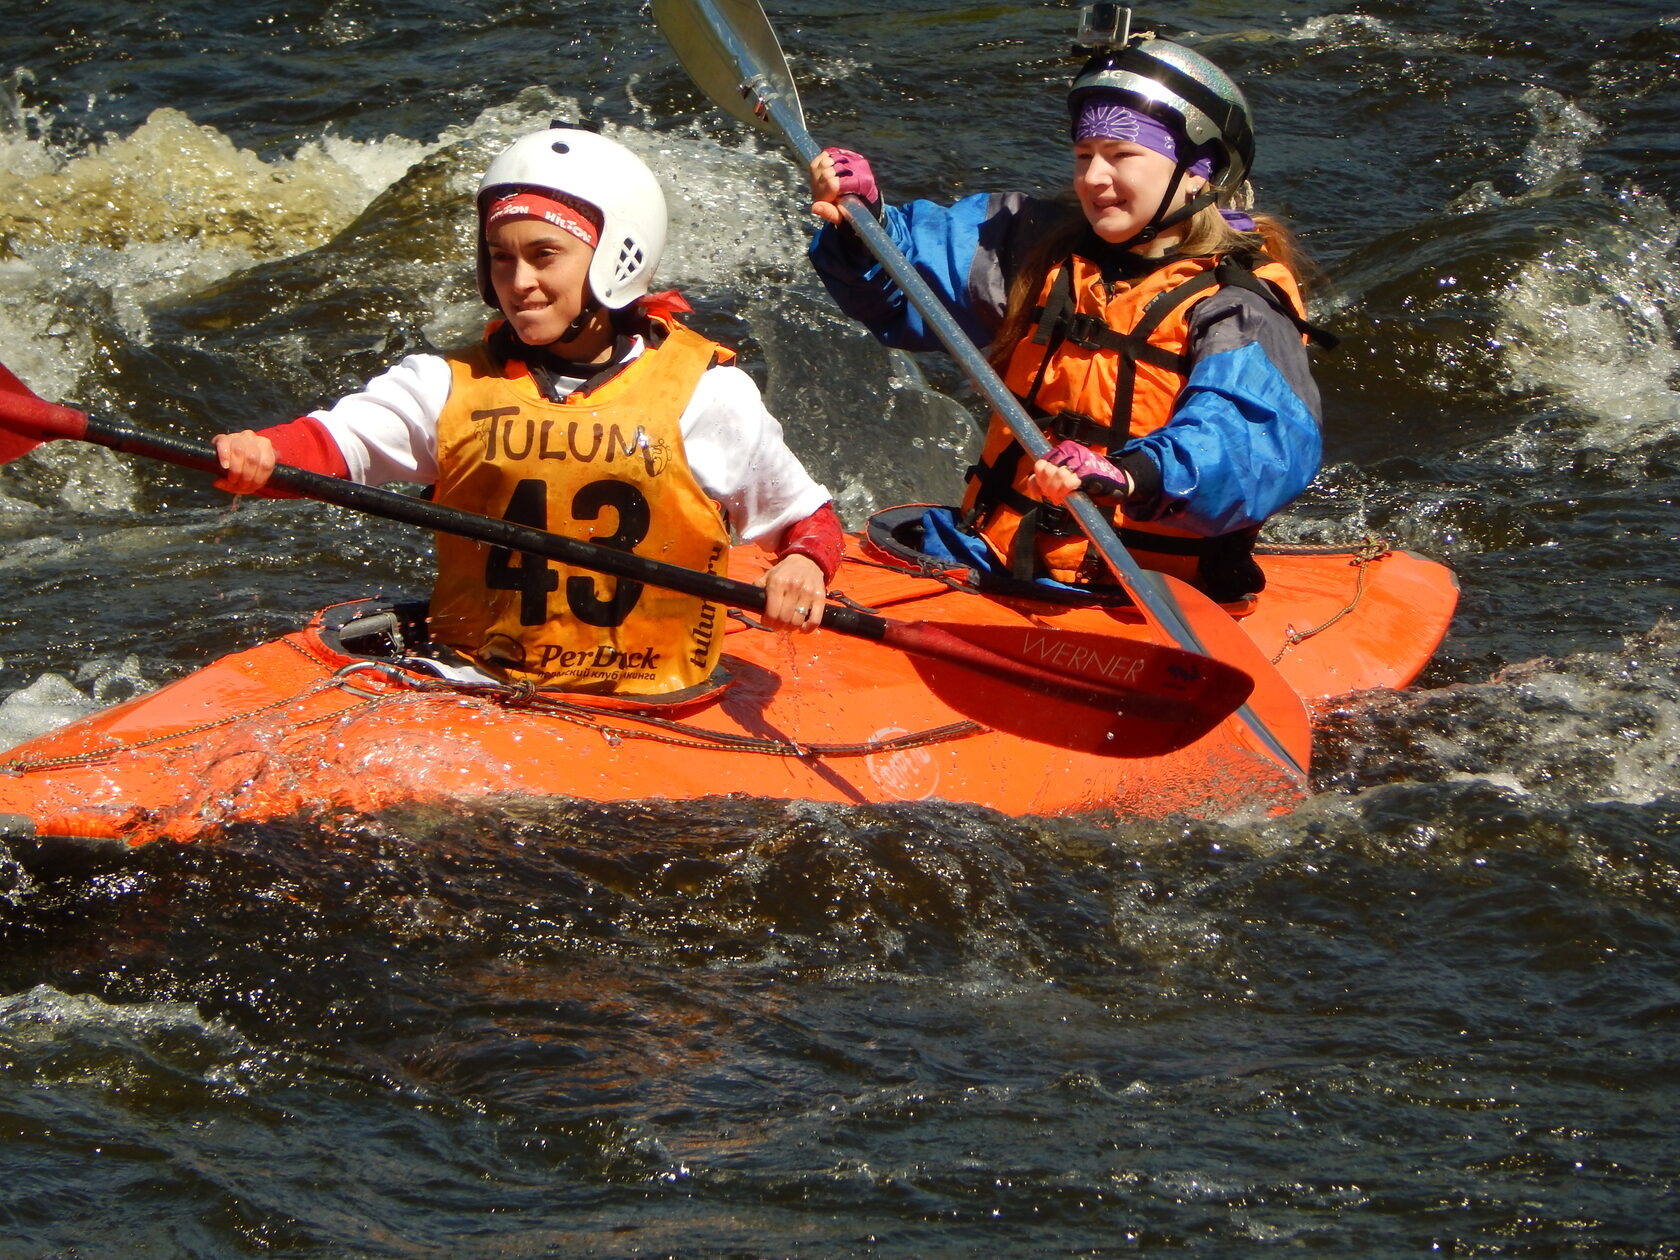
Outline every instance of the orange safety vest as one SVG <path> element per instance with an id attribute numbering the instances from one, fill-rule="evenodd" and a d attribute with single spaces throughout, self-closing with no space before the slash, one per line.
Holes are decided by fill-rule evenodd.
<path id="1" fill-rule="evenodd" d="M 1108 286 L 1097 263 L 1074 254 L 1047 274 L 1034 312 L 1036 331 L 1015 346 L 1003 378 L 1053 442 L 1071 437 L 1104 454 L 1166 425 L 1189 376 L 1189 308 L 1223 285 L 1235 284 L 1260 294 L 1305 331 L 1304 308 L 1295 279 L 1283 264 L 1267 260 L 1254 267 L 1229 256 L 1173 259 L 1135 282 Z M 1018 579 L 1045 575 L 1074 585 L 1108 578 L 1105 565 L 1066 511 L 1040 501 L 1031 478 L 1034 463 L 1000 417 L 994 413 L 979 463 L 970 469 L 964 515 Z M 1141 566 L 1194 580 L 1203 557 L 1221 550 L 1252 549 L 1253 530 L 1212 540 L 1158 521 L 1137 520 L 1116 509 L 1112 520 Z M 1116 433 L 1116 417 L 1126 426 Z"/>
<path id="2" fill-rule="evenodd" d="M 705 370 L 734 354 L 673 322 L 666 337 L 585 396 L 581 391 L 558 403 L 545 399 L 522 363 L 499 364 L 484 344 L 451 359 L 453 386 L 438 421 L 436 502 L 711 573 L 725 570 L 730 536 L 720 512 L 689 470 L 679 420 Z M 646 695 L 663 694 L 703 683 L 717 666 L 725 609 L 708 601 L 442 533 L 437 538 L 438 575 L 429 612 L 432 639 L 511 679 L 566 690 Z"/>

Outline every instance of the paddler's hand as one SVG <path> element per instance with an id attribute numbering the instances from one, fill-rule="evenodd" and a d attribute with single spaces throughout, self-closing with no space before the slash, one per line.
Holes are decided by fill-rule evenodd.
<path id="1" fill-rule="evenodd" d="M 1046 457 L 1035 462 L 1033 473 L 1036 487 L 1044 500 L 1056 506 L 1062 505 L 1073 492 L 1080 490 L 1096 501 L 1124 499 L 1132 489 L 1128 474 L 1081 443 L 1068 438 L 1054 447 Z"/>
<path id="2" fill-rule="evenodd" d="M 270 439 L 252 430 L 217 435 L 213 441 L 224 475 L 214 483 L 215 487 L 235 495 L 260 493 L 271 477 L 276 461 L 274 445 Z"/>
<path id="3" fill-rule="evenodd" d="M 1071 494 L 1079 489 L 1079 478 L 1066 468 L 1052 463 L 1044 458 L 1035 462 L 1033 473 L 1035 486 L 1041 498 L 1052 505 L 1061 506 Z"/>
<path id="4" fill-rule="evenodd" d="M 809 180 L 813 199 L 812 212 L 829 224 L 838 225 L 844 221 L 838 202 L 842 196 L 849 194 L 859 197 L 874 216 L 880 218 L 881 197 L 870 164 L 860 153 L 830 146 L 824 149 L 812 162 L 809 169 Z"/>
<path id="5" fill-rule="evenodd" d="M 784 557 L 762 576 L 757 584 L 766 590 L 765 621 L 774 629 L 813 632 L 821 623 L 826 593 L 823 569 L 807 556 L 795 553 Z"/>

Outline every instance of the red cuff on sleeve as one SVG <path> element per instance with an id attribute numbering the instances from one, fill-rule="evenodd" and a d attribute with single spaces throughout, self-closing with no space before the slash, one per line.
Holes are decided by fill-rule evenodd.
<path id="1" fill-rule="evenodd" d="M 778 552 L 778 559 L 794 554 L 802 554 L 820 566 L 826 584 L 832 580 L 840 565 L 844 550 L 843 527 L 831 503 L 826 503 L 810 516 L 788 527 L 784 541 Z"/>
<path id="2" fill-rule="evenodd" d="M 273 445 L 277 463 L 341 479 L 349 479 L 349 469 L 337 445 L 324 425 L 312 417 L 305 416 L 284 424 L 260 430 L 261 435 L 269 439 Z M 293 492 L 271 487 L 262 492 L 265 497 L 299 497 Z"/>

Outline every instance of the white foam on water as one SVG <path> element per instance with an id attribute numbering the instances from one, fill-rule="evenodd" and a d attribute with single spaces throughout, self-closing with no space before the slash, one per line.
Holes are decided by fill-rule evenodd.
<path id="1" fill-rule="evenodd" d="M 129 135 L 108 135 L 84 151 L 66 152 L 48 143 L 46 121 L 23 114 L 13 85 L 0 85 L 0 239 L 8 243 L 7 257 L 0 259 L 0 359 L 44 397 L 67 397 L 94 353 L 85 328 L 88 307 L 104 307 L 126 338 L 145 344 L 148 306 L 194 293 L 241 269 L 315 248 L 329 241 L 420 160 L 473 134 L 476 124 L 424 142 L 396 136 L 370 141 L 327 135 L 305 141 L 290 157 L 265 158 L 176 109 L 157 109 Z M 494 130 L 495 118 L 487 114 L 482 129 Z"/>
<path id="2" fill-rule="evenodd" d="M 637 152 L 654 171 L 666 193 L 671 222 L 667 246 L 654 287 L 683 286 L 702 288 L 751 282 L 754 277 L 784 277 L 788 271 L 802 267 L 806 241 L 800 225 L 810 199 L 794 165 L 779 151 L 762 151 L 750 136 L 738 147 L 728 147 L 709 139 L 668 133 L 620 134 L 615 137 Z"/>
<path id="3" fill-rule="evenodd" d="M 74 682 L 57 673 L 45 673 L 0 700 L 0 750 L 4 750 L 149 690 L 153 684 L 144 676 L 138 656 L 130 654 L 120 658 L 107 656 L 93 658 L 78 667 Z"/>
<path id="4" fill-rule="evenodd" d="M 1454 49 L 1462 47 L 1468 42 L 1468 38 L 1446 31 L 1408 31 L 1378 17 L 1361 13 L 1340 13 L 1315 16 L 1300 23 L 1291 34 L 1295 40 L 1320 44 L 1332 49 L 1359 48 L 1396 51 L 1401 50 Z"/>
<path id="5" fill-rule="evenodd" d="M 1416 776 L 1427 781 L 1484 782 L 1542 802 L 1650 804 L 1675 794 L 1673 767 L 1680 754 L 1680 626 L 1665 621 L 1613 648 L 1524 661 L 1505 667 L 1488 680 L 1406 692 L 1372 692 L 1348 702 L 1350 711 L 1368 704 L 1383 716 L 1355 754 L 1370 760 L 1365 772 L 1377 781 L 1399 782 Z M 1403 729 L 1402 743 L 1387 748 L 1383 729 Z"/>
<path id="6" fill-rule="evenodd" d="M 48 672 L 0 701 L 0 749 L 7 749 L 96 711 L 99 706 L 90 697 L 79 691 L 62 675 Z"/>
<path id="7" fill-rule="evenodd" d="M 269 163 L 177 110 L 159 109 L 129 136 L 111 137 L 82 154 L 49 153 L 54 169 L 31 175 L 10 175 L 0 186 L 0 232 L 23 265 L 1 276 L 8 313 L 0 348 L 21 361 L 34 349 L 36 356 L 85 363 L 91 348 L 76 345 L 86 307 L 106 304 L 124 337 L 143 344 L 147 339 L 146 306 L 202 288 L 246 266 L 319 246 L 354 218 L 378 190 L 350 153 L 331 156 L 321 144 L 306 145 L 292 158 Z"/>
<path id="8" fill-rule="evenodd" d="M 72 442 L 57 442 L 43 445 L 13 467 L 0 470 L 0 521 L 11 515 L 21 516 L 46 511 L 59 515 L 69 513 L 133 511 L 138 505 L 140 483 L 133 463 L 104 448 Z M 6 482 L 35 491 L 36 500 L 47 495 L 47 505 L 5 493 Z M 6 556 L 0 556 L 0 567 L 10 560 L 18 543 L 8 543 Z M 36 391 L 54 397 L 48 386 Z"/>
<path id="9" fill-rule="evenodd" d="M 29 141 L 31 134 L 42 129 L 42 119 L 39 111 L 22 104 L 20 88 L 26 83 L 34 82 L 35 76 L 26 68 L 17 68 L 0 85 L 0 168 L 14 178 L 51 171 L 53 164 L 43 148 Z"/>
<path id="10" fill-rule="evenodd" d="M 1519 97 L 1536 121 L 1536 131 L 1522 157 L 1519 175 L 1530 187 L 1544 188 L 1561 178 L 1579 171 L 1589 145 L 1604 134 L 1603 126 L 1587 112 L 1551 88 L 1529 87 Z"/>
<path id="11" fill-rule="evenodd" d="M 70 994 L 42 983 L 28 990 L 0 997 L 0 1055 L 14 1084 L 70 1085 L 91 1091 L 94 1096 L 135 1094 L 156 1105 L 165 1097 L 180 1101 L 179 1086 L 200 1080 L 229 1095 L 255 1092 L 269 1076 L 270 1056 L 258 1054 L 238 1032 L 222 1021 L 206 1017 L 191 1003 L 163 1000 L 110 1003 L 94 995 Z M 201 1092 L 186 1094 L 186 1101 L 202 1101 Z"/>
<path id="12" fill-rule="evenodd" d="M 1680 308 L 1680 252 L 1676 248 L 1677 217 L 1655 196 L 1631 190 L 1616 199 L 1616 219 L 1599 228 L 1573 229 L 1521 269 L 1504 295 L 1494 337 L 1503 348 L 1503 363 L 1515 390 L 1553 397 L 1593 419 L 1582 444 L 1612 449 L 1635 448 L 1680 432 L 1680 396 L 1673 385 L 1680 377 L 1679 323 L 1675 314 Z"/>
<path id="13" fill-rule="evenodd" d="M 157 110 L 128 136 L 109 136 L 83 153 L 60 152 L 43 139 L 46 128 L 0 124 L 0 240 L 7 242 L 7 257 L 0 259 L 0 360 L 39 395 L 51 399 L 76 399 L 78 381 L 99 360 L 98 327 L 101 319 L 137 345 L 149 342 L 148 309 L 154 304 L 197 291 L 242 268 L 316 247 L 353 220 L 381 189 L 416 160 L 425 147 L 399 138 L 368 144 L 330 139 L 304 144 L 292 158 L 268 162 L 177 110 Z M 109 487 L 91 496 L 111 497 Z"/>
<path id="14" fill-rule="evenodd" d="M 194 1006 L 185 1002 L 156 1001 L 114 1005 L 92 995 L 70 995 L 43 984 L 20 993 L 0 997 L 0 1043 L 14 1046 L 57 1041 L 81 1028 L 100 1027 L 131 1032 L 179 1029 L 228 1032 L 223 1024 L 205 1020 Z"/>
<path id="15" fill-rule="evenodd" d="M 43 396 L 66 397 L 94 351 L 80 326 L 88 304 L 104 304 L 125 336 L 142 345 L 148 340 L 146 310 L 150 305 L 191 294 L 245 267 L 302 253 L 330 241 L 419 162 L 445 149 L 459 148 L 460 163 L 450 191 L 461 199 L 463 219 L 482 168 L 504 144 L 557 118 L 580 116 L 578 101 L 536 88 L 426 142 L 394 136 L 372 141 L 327 135 L 305 141 L 290 157 L 263 157 L 176 109 L 157 109 L 129 135 L 109 135 L 82 152 L 63 152 L 46 141 L 46 120 L 24 117 L 13 85 L 0 85 L 0 237 L 11 245 L 0 265 L 0 358 Z M 602 130 L 646 160 L 667 192 L 672 230 L 655 285 L 701 286 L 802 265 L 803 182 L 781 151 L 761 152 L 750 135 L 736 148 L 702 137 L 608 124 Z M 483 312 L 475 307 L 442 320 L 449 326 L 474 323 Z M 463 256 L 456 265 L 469 274 L 473 260 Z"/>
<path id="16" fill-rule="evenodd" d="M 1654 680 L 1673 673 L 1672 643 L 1664 644 L 1661 631 L 1639 640 L 1631 640 L 1626 652 L 1587 655 L 1563 661 L 1532 662 L 1506 670 L 1492 685 L 1511 687 L 1529 722 L 1523 759 L 1512 772 L 1534 780 L 1536 769 L 1556 762 L 1569 798 L 1646 804 L 1673 792 L 1673 767 L 1680 739 L 1680 710 L 1673 687 L 1652 686 Z M 1600 771 L 1584 782 L 1575 767 L 1587 758 Z"/>
<path id="17" fill-rule="evenodd" d="M 1659 197 L 1636 188 L 1606 192 L 1581 172 L 1588 148 L 1605 130 L 1590 114 L 1549 88 L 1530 87 L 1520 95 L 1535 123 L 1516 173 L 1527 190 L 1508 196 L 1481 180 L 1458 197 L 1451 208 L 1460 213 L 1496 211 L 1502 207 L 1538 204 L 1556 194 L 1597 203 L 1598 214 L 1574 214 L 1569 229 L 1519 269 L 1498 300 L 1501 314 L 1492 336 L 1512 391 L 1555 400 L 1595 421 L 1580 437 L 1583 445 L 1626 450 L 1680 430 L 1680 400 L 1673 383 L 1680 379 L 1680 320 L 1672 313 L 1680 308 L 1679 219 Z M 1518 433 L 1507 443 L 1520 463 L 1540 457 L 1554 445 Z"/>

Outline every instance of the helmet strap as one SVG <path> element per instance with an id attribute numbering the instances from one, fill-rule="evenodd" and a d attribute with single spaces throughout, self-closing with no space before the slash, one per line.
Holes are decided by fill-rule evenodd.
<path id="1" fill-rule="evenodd" d="M 1164 231 L 1181 223 L 1215 202 L 1215 196 L 1210 185 L 1206 185 L 1180 208 L 1169 213 L 1168 208 L 1174 199 L 1191 163 L 1180 159 L 1157 208 L 1148 224 L 1127 240 L 1120 243 L 1120 247 L 1128 249 L 1151 242 Z"/>
<path id="2" fill-rule="evenodd" d="M 563 343 L 571 340 L 581 333 L 600 308 L 600 303 L 590 291 L 580 312 L 562 334 L 557 342 Z"/>

